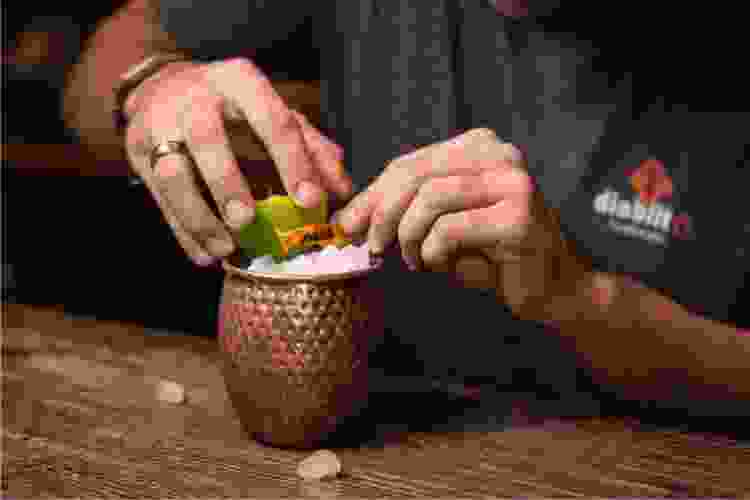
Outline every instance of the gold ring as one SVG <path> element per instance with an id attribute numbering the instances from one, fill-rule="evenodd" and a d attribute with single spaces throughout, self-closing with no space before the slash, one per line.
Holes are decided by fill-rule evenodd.
<path id="1" fill-rule="evenodd" d="M 154 169 L 157 161 L 163 157 L 172 154 L 178 154 L 187 155 L 189 154 L 185 143 L 181 141 L 174 141 L 170 140 L 159 143 L 151 150 L 150 157 L 150 165 L 152 170 Z"/>

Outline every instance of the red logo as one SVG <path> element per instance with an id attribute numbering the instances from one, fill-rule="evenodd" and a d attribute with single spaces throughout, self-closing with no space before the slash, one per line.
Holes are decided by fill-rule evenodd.
<path id="1" fill-rule="evenodd" d="M 673 194 L 673 183 L 661 161 L 654 159 L 649 159 L 642 162 L 640 166 L 629 174 L 630 184 L 632 188 L 639 196 L 641 203 L 645 206 L 650 206 L 652 203 L 671 198 Z"/>

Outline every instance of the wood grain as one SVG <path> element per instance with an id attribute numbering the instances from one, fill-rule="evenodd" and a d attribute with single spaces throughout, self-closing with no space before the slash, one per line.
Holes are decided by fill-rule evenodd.
<path id="1" fill-rule="evenodd" d="M 635 421 L 613 418 L 548 418 L 535 424 L 506 422 L 495 430 L 408 430 L 400 430 L 388 439 L 371 439 L 334 449 L 343 463 L 343 475 L 338 479 L 322 482 L 302 481 L 296 474 L 297 463 L 310 453 L 268 448 L 246 438 L 229 405 L 218 368 L 219 360 L 213 340 L 180 335 L 156 336 L 135 325 L 71 317 L 58 310 L 16 305 L 4 306 L 3 364 L 3 494 L 13 498 L 78 497 L 172 498 L 201 497 L 328 498 L 421 497 L 580 497 L 646 496 L 739 497 L 750 495 L 750 446 L 721 436 L 640 428 Z M 176 381 L 186 388 L 187 402 L 179 406 L 158 401 L 153 389 L 158 380 Z M 393 413 L 419 411 L 386 394 L 380 400 L 394 402 L 384 415 L 383 426 L 402 420 L 420 421 L 424 416 Z M 412 393 L 402 399 L 419 399 Z"/>

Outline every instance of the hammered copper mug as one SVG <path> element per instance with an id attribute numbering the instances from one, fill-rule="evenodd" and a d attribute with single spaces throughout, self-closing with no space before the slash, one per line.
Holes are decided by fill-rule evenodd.
<path id="1" fill-rule="evenodd" d="M 257 441 L 279 447 L 312 448 L 324 442 L 344 419 L 355 416 L 368 402 L 368 352 L 371 340 L 382 334 L 382 299 L 377 288 L 368 285 L 368 275 L 380 267 L 378 262 L 366 270 L 337 274 L 315 275 L 297 275 L 251 272 L 240 269 L 236 262 L 224 261 L 225 276 L 219 314 L 218 340 L 224 359 L 224 378 L 230 400 L 247 433 Z"/>

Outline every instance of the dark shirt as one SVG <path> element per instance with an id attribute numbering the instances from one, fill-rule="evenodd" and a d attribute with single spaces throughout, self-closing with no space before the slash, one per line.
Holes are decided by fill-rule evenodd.
<path id="1" fill-rule="evenodd" d="M 263 46 L 285 37 L 301 23 L 310 19 L 320 56 L 324 127 L 346 150 L 347 164 L 359 188 L 366 186 L 396 156 L 476 127 L 489 127 L 528 153 L 530 170 L 549 204 L 561 210 L 566 235 L 595 260 L 598 270 L 626 273 L 667 294 L 690 309 L 720 321 L 730 321 L 730 310 L 744 281 L 750 232 L 740 192 L 748 179 L 745 167 L 747 113 L 741 107 L 718 109 L 706 103 L 705 94 L 686 92 L 670 69 L 667 49 L 658 56 L 648 51 L 661 44 L 633 26 L 631 51 L 619 49 L 615 42 L 599 43 L 591 30 L 578 33 L 555 15 L 513 20 L 498 14 L 489 2 L 445 0 L 374 0 L 326 2 L 258 2 L 161 0 L 162 23 L 182 47 L 207 60 L 232 56 L 248 46 Z M 516 321 L 494 296 L 459 288 L 443 276 L 409 273 L 396 256 L 379 277 L 388 293 L 387 320 L 391 331 L 403 344 L 413 346 L 427 369 L 504 377 L 534 364 L 541 383 L 566 383 L 567 357 L 540 325 Z M 680 67 L 700 83 L 716 81 Z M 697 96 L 704 105 L 698 113 L 689 101 Z M 664 97 L 664 89 L 676 89 L 674 100 Z"/>

